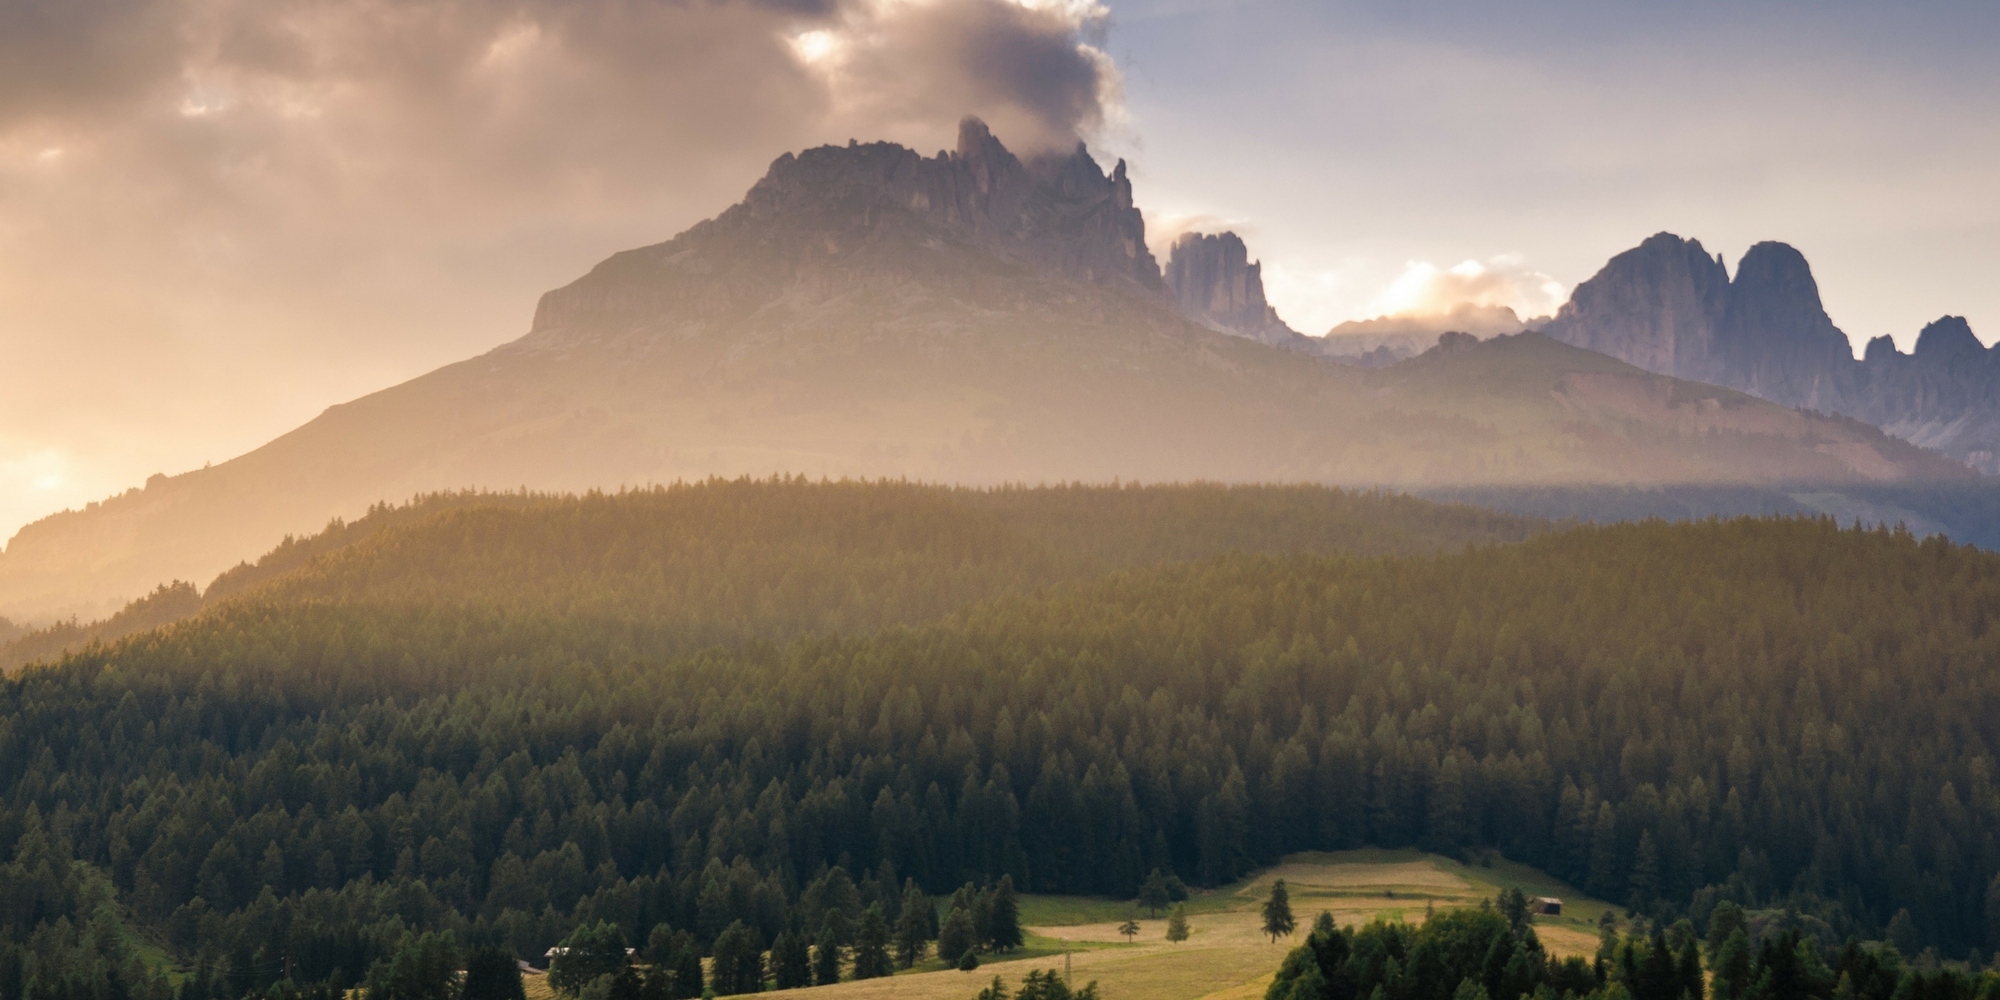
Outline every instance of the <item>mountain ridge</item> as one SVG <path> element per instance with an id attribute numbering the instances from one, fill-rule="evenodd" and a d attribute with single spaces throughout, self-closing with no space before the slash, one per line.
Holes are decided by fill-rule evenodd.
<path id="1" fill-rule="evenodd" d="M 0 556 L 0 614 L 31 621 L 75 613 L 97 618 L 166 581 L 206 579 L 280 541 L 387 500 L 465 488 L 564 492 L 774 473 L 973 484 L 1091 481 L 1314 482 L 1388 488 L 1533 483 L 1897 482 L 1955 478 L 1962 470 L 1862 425 L 1797 413 L 1724 390 L 1678 382 L 1537 336 L 1501 338 L 1370 373 L 1217 332 L 1185 316 L 1161 279 L 1123 166 L 1104 172 L 1082 147 L 1065 157 L 1018 160 L 977 121 L 966 122 L 957 149 L 930 158 L 887 142 L 823 147 L 780 157 L 739 203 L 661 243 L 618 253 L 540 300 L 528 333 L 485 353 L 330 409 L 250 453 L 27 526 Z"/>
<path id="2" fill-rule="evenodd" d="M 1745 252 L 1732 279 L 1720 255 L 1710 258 L 1700 242 L 1663 232 L 1612 258 L 1594 277 L 1578 285 L 1570 300 L 1540 331 L 1561 341 L 1614 356 L 1650 371 L 1727 386 L 1785 405 L 1854 417 L 1990 475 L 2000 473 L 2000 350 L 1983 346 L 1962 317 L 1947 316 L 1924 327 L 1912 354 L 1902 354 L 1888 336 L 1873 338 L 1857 361 L 1850 340 L 1827 316 L 1809 262 L 1797 249 L 1779 242 L 1760 242 Z"/>

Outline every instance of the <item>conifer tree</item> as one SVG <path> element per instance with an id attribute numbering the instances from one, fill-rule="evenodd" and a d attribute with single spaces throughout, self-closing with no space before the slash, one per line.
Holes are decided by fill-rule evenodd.
<path id="1" fill-rule="evenodd" d="M 1914 922 L 1908 909 L 1904 908 L 1897 911 L 1889 922 L 1885 935 L 1887 942 L 1905 957 L 1914 957 L 1919 947 Z"/>
<path id="2" fill-rule="evenodd" d="M 1118 927 L 1119 933 L 1127 938 L 1129 943 L 1135 940 L 1141 928 L 1136 919 L 1129 918 Z"/>
<path id="3" fill-rule="evenodd" d="M 1742 927 L 1737 927 L 1725 940 L 1719 953 L 1711 958 L 1712 980 L 1711 997 L 1715 1000 L 1745 1000 L 1746 994 L 1752 984 L 1753 957 L 1748 938 Z"/>
<path id="4" fill-rule="evenodd" d="M 913 898 L 921 898 L 924 902 L 919 908 L 926 923 L 928 939 L 935 940 L 939 931 L 940 921 L 936 905 L 918 884 L 914 878 L 907 878 L 905 882 L 904 892 L 906 900 Z"/>
<path id="5" fill-rule="evenodd" d="M 1273 884 L 1270 893 L 1262 908 L 1263 931 L 1270 936 L 1273 944 L 1281 937 L 1288 936 L 1295 930 L 1296 922 L 1289 904 L 1288 891 L 1284 879 L 1276 879 Z"/>
<path id="6" fill-rule="evenodd" d="M 426 1000 L 455 993 L 458 958 L 454 935 L 448 931 L 441 933 L 406 933 L 393 956 L 376 963 L 370 971 L 365 987 L 368 997 L 386 1000 Z"/>
<path id="7" fill-rule="evenodd" d="M 623 935 L 618 926 L 607 921 L 602 921 L 596 924 L 578 927 L 562 941 L 548 973 L 549 985 L 559 992 L 574 994 L 601 976 L 612 974 L 628 964 Z"/>
<path id="8" fill-rule="evenodd" d="M 674 955 L 673 990 L 676 1000 L 693 1000 L 704 995 L 708 991 L 700 949 L 689 932 L 677 932 Z"/>
<path id="9" fill-rule="evenodd" d="M 889 953 L 889 931 L 879 905 L 871 905 L 864 912 L 855 936 L 853 963 L 854 978 L 858 980 L 888 976 L 894 973 L 893 962 Z"/>
<path id="10" fill-rule="evenodd" d="M 812 976 L 809 950 L 803 936 L 788 928 L 779 934 L 772 944 L 770 955 L 771 976 L 777 989 L 781 990 L 804 987 L 812 985 Z"/>
<path id="11" fill-rule="evenodd" d="M 995 891 L 991 886 L 973 895 L 971 914 L 974 929 L 975 950 L 992 949 L 995 931 Z"/>
<path id="12" fill-rule="evenodd" d="M 474 950 L 467 958 L 464 978 L 459 992 L 460 1000 L 525 1000 L 525 992 L 519 967 L 512 953 L 505 949 L 488 947 Z"/>
<path id="13" fill-rule="evenodd" d="M 912 883 L 905 892 L 896 929 L 896 953 L 898 964 L 907 969 L 923 958 L 931 936 L 930 932 L 931 900 Z"/>
<path id="14" fill-rule="evenodd" d="M 1188 939 L 1190 933 L 1184 905 L 1176 905 L 1170 913 L 1166 929 L 1166 939 L 1170 942 L 1177 944 Z"/>
<path id="15" fill-rule="evenodd" d="M 637 969 L 628 964 L 621 967 L 611 975 L 609 988 L 606 992 L 606 1000 L 644 1000 L 643 981 Z"/>
<path id="16" fill-rule="evenodd" d="M 662 922 L 655 925 L 649 933 L 639 955 L 642 960 L 653 965 L 671 965 L 676 957 L 677 943 L 674 930 L 669 924 Z"/>
<path id="17" fill-rule="evenodd" d="M 1708 959 L 1712 970 L 1718 968 L 1716 964 L 1730 935 L 1744 926 L 1744 913 L 1742 907 L 1732 900 L 1721 900 L 1711 911 L 1708 934 L 1706 939 Z"/>
<path id="18" fill-rule="evenodd" d="M 1510 887 L 1501 891 L 1496 898 L 1496 907 L 1517 935 L 1532 922 L 1532 918 L 1525 894 L 1521 889 Z"/>
<path id="19" fill-rule="evenodd" d="M 814 948 L 813 963 L 813 983 L 818 986 L 832 985 L 840 981 L 842 962 L 842 948 L 839 931 L 832 914 L 828 914 Z"/>
<path id="20" fill-rule="evenodd" d="M 989 945 L 994 951 L 1007 952 L 1020 948 L 1024 942 L 1024 934 L 1020 924 L 1018 899 L 1011 874 L 1003 874 L 993 892 L 991 907 Z"/>
<path id="21" fill-rule="evenodd" d="M 1986 888 L 1984 900 L 1984 911 L 1986 919 L 1987 945 L 1990 951 L 2000 952 L 2000 873 L 1996 873 Z M 1996 964 L 2000 964 L 2000 960 L 1996 960 Z"/>
<path id="22" fill-rule="evenodd" d="M 946 917 L 939 933 L 938 942 L 938 955 L 947 962 L 956 963 L 963 954 L 976 949 L 976 934 L 971 913 L 967 909 L 955 908 Z"/>
<path id="23" fill-rule="evenodd" d="M 1140 887 L 1138 899 L 1140 905 L 1146 908 L 1149 914 L 1156 916 L 1159 910 L 1167 906 L 1170 902 L 1165 878 L 1160 868 L 1154 868 Z"/>
<path id="24" fill-rule="evenodd" d="M 674 987 L 676 972 L 673 968 L 665 965 L 655 964 L 648 967 L 642 980 L 641 991 L 642 1000 L 677 1000 Z"/>
<path id="25" fill-rule="evenodd" d="M 765 976 L 763 949 L 756 932 L 738 920 L 730 923 L 718 937 L 712 951 L 710 984 L 720 996 L 759 992 L 763 989 Z"/>
<path id="26" fill-rule="evenodd" d="M 1706 990 L 1706 978 L 1703 973 L 1698 945 L 1691 935 L 1684 944 L 1678 958 L 1679 988 L 1678 995 L 1674 1000 L 1705 1000 Z"/>
<path id="27" fill-rule="evenodd" d="M 1628 909 L 1635 912 L 1646 912 L 1650 910 L 1659 890 L 1659 852 L 1650 830 L 1641 832 L 1632 863 Z"/>

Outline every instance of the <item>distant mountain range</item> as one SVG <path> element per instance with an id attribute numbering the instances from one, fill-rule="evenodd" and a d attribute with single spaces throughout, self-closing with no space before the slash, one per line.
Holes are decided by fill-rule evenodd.
<path id="1" fill-rule="evenodd" d="M 2000 346 L 1984 347 L 1963 317 L 1946 315 L 1921 330 L 1912 354 L 1902 354 L 1888 335 L 1869 340 L 1862 360 L 1854 359 L 1849 338 L 1826 315 L 1809 264 L 1801 253 L 1785 243 L 1763 242 L 1746 252 L 1733 279 L 1720 255 L 1711 257 L 1697 241 L 1662 232 L 1614 258 L 1594 277 L 1579 285 L 1555 318 L 1524 321 L 1509 308 L 1464 305 L 1443 314 L 1387 316 L 1339 324 L 1323 337 L 1306 337 L 1291 329 L 1265 301 L 1260 268 L 1234 233 L 1184 235 L 1172 246 L 1166 280 L 1183 312 L 1214 330 L 1346 363 L 1377 367 L 1413 357 L 1453 330 L 1486 338 L 1534 329 L 1562 342 L 1612 356 L 1651 372 L 1733 388 L 1782 405 L 1853 417 L 1989 475 L 2000 474 Z"/>
<path id="2" fill-rule="evenodd" d="M 1744 254 L 1732 279 L 1720 255 L 1711 257 L 1698 242 L 1662 232 L 1612 259 L 1596 276 L 1579 285 L 1555 318 L 1540 328 L 1543 333 L 1569 344 L 1610 355 L 1650 371 L 1732 387 L 1784 405 L 1855 417 L 1921 446 L 1934 449 L 1989 475 L 2000 473 L 2000 349 L 1984 348 L 1962 317 L 1945 316 L 1922 329 L 1912 354 L 1902 354 L 1887 335 L 1869 341 L 1863 359 L 1854 359 L 1849 339 L 1826 315 L 1808 262 L 1798 250 L 1779 242 L 1759 243 Z"/>
<path id="3" fill-rule="evenodd" d="M 1321 482 L 1406 489 L 1552 484 L 1622 485 L 1953 482 L 1970 471 L 1853 419 L 1796 412 L 1742 393 L 1663 376 L 1537 335 L 1449 338 L 1420 357 L 1372 372 L 1216 331 L 1253 323 L 1283 343 L 1239 239 L 1185 241 L 1164 274 L 1150 252 L 1122 161 L 1106 174 L 1086 151 L 1022 160 L 969 119 L 953 151 L 930 157 L 884 142 L 782 155 L 738 204 L 664 243 L 617 254 L 541 300 L 528 334 L 487 353 L 337 407 L 251 453 L 29 525 L 0 556 L 0 613 L 30 623 L 73 612 L 95 617 L 170 580 L 205 580 L 293 535 L 420 493 L 468 488 L 580 490 L 723 476 L 901 477 L 951 483 L 1196 480 Z"/>
<path id="4" fill-rule="evenodd" d="M 1341 323 L 1322 336 L 1306 336 L 1291 328 L 1267 301 L 1261 275 L 1261 263 L 1250 260 L 1246 244 L 1235 232 L 1181 234 L 1172 244 L 1164 271 L 1165 282 L 1181 312 L 1209 329 L 1348 364 L 1378 367 L 1413 357 L 1436 345 L 1441 334 L 1451 332 L 1469 333 L 1481 339 L 1522 332 L 1529 327 L 1510 307 L 1462 304 L 1442 313 L 1398 315 Z"/>

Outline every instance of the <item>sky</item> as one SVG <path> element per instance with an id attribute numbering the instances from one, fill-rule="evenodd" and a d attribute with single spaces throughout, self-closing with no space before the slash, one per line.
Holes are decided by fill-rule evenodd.
<path id="1" fill-rule="evenodd" d="M 820 143 L 884 137 L 930 152 L 949 145 L 961 114 L 980 114 L 1015 148 L 1057 148 L 1082 137 L 1105 161 L 1125 157 L 1156 239 L 1185 228 L 1235 228 L 1263 262 L 1269 297 L 1294 328 L 1316 334 L 1343 320 L 1477 303 L 1545 314 L 1614 254 L 1663 229 L 1697 239 L 1732 262 L 1760 239 L 1792 242 L 1813 262 L 1830 315 L 1858 342 L 1888 332 L 1907 350 L 1921 325 L 1945 313 L 1965 315 L 1988 342 L 2000 328 L 2000 4 L 1925 2 L 1267 2 L 1207 0 L 16 0 L 0 5 L 0 522 L 0 537 L 32 519 L 246 451 L 340 403 L 524 334 L 537 298 L 619 249 L 660 241 L 733 203 L 780 153 Z"/>

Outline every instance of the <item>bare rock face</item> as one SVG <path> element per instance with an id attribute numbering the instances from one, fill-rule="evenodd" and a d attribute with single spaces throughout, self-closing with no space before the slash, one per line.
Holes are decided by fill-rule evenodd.
<path id="1" fill-rule="evenodd" d="M 1245 243 L 1232 231 L 1214 235 L 1187 233 L 1175 240 L 1165 272 L 1165 282 L 1183 314 L 1213 329 L 1276 346 L 1299 346 L 1305 338 L 1287 326 L 1265 299 L 1260 263 L 1250 261 Z"/>
<path id="2" fill-rule="evenodd" d="M 1992 352 L 1981 343 L 1963 317 L 1946 316 L 1929 324 L 1919 333 L 1914 350 L 1914 356 L 1927 362 L 1940 365 L 1964 362 L 1981 363 Z"/>
<path id="3" fill-rule="evenodd" d="M 1825 411 L 1838 410 L 1844 401 L 1853 361 L 1851 343 L 1825 313 L 1809 264 L 1800 252 L 1784 243 L 1764 242 L 1751 247 L 1739 263 L 1717 334 L 1719 360 L 1731 386 L 1789 405 Z"/>
<path id="4" fill-rule="evenodd" d="M 1963 317 L 1945 316 L 1922 329 L 1911 354 L 1902 354 L 1887 336 L 1871 339 L 1849 398 L 1852 414 L 1918 444 L 1941 450 L 1989 475 L 2000 474 L 2000 348 L 1990 349 L 1981 344 Z"/>
<path id="5" fill-rule="evenodd" d="M 1788 406 L 1840 414 L 1872 423 L 1913 443 L 1943 452 L 1988 474 L 2000 474 L 2000 353 L 1984 347 L 1961 317 L 1945 317 L 1925 328 L 1912 355 L 1901 354 L 1888 336 L 1871 339 L 1862 360 L 1854 360 L 1849 339 L 1826 315 L 1809 263 L 1799 251 L 1783 243 L 1761 242 L 1745 253 L 1732 280 L 1720 258 L 1709 258 L 1698 242 L 1663 233 L 1612 259 L 1596 276 L 1578 286 L 1570 301 L 1542 331 L 1555 339 L 1604 353 L 1655 372 L 1728 386 Z"/>
<path id="6" fill-rule="evenodd" d="M 1578 286 L 1555 318 L 1541 330 L 1555 339 L 1612 356 L 1653 372 L 1718 383 L 1723 369 L 1717 354 L 1717 331 L 1728 305 L 1729 277 L 1720 257 L 1710 258 L 1699 242 L 1660 232 L 1636 248 L 1613 257 L 1597 275 Z"/>
<path id="7" fill-rule="evenodd" d="M 561 345 L 583 330 L 602 331 L 670 310 L 681 316 L 735 317 L 802 289 L 830 296 L 923 273 L 959 285 L 970 279 L 941 262 L 953 251 L 975 252 L 1069 281 L 1112 288 L 1165 305 L 1168 292 L 1145 240 L 1144 224 L 1121 159 L 1107 176 L 1080 142 L 1072 153 L 1021 160 L 974 117 L 961 122 L 956 149 L 927 157 L 897 144 L 882 142 L 819 147 L 779 157 L 740 203 L 666 243 L 619 253 L 573 284 L 546 294 L 538 307 L 531 337 Z"/>

